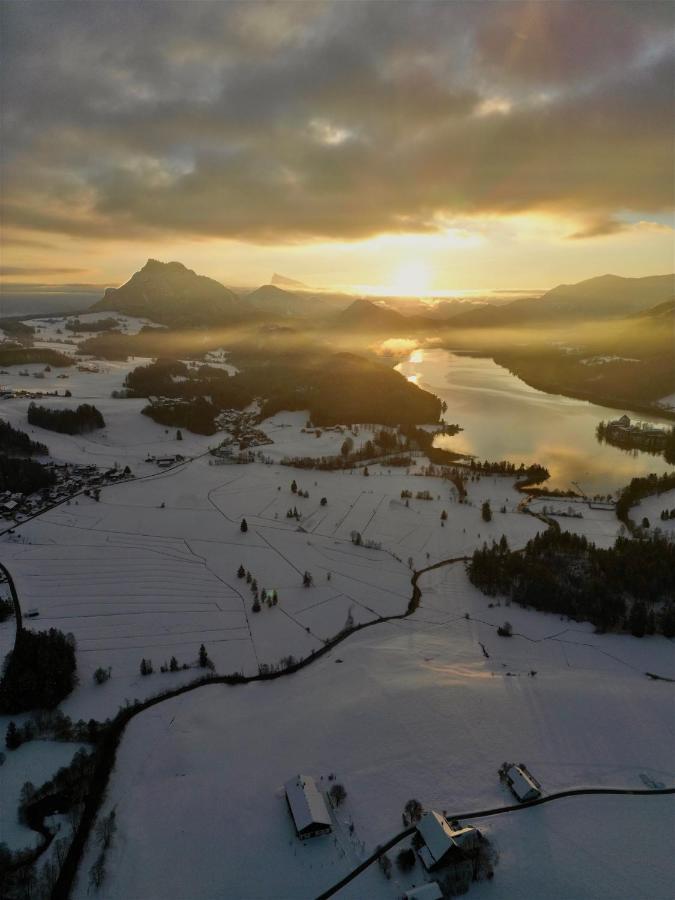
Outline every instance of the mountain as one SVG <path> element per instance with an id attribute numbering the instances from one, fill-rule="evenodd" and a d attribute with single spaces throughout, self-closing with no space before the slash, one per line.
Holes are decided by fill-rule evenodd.
<path id="1" fill-rule="evenodd" d="M 188 327 L 212 324 L 241 318 L 245 310 L 236 294 L 215 280 L 197 274 L 179 262 L 164 263 L 150 258 L 146 264 L 119 288 L 108 288 L 105 292 L 103 298 L 91 307 L 91 311 L 108 310 L 136 317 L 144 317 L 164 325 Z"/>
<path id="2" fill-rule="evenodd" d="M 627 278 L 608 274 L 570 285 L 562 284 L 547 293 L 538 301 L 553 313 L 555 311 L 563 315 L 577 315 L 589 317 L 618 317 L 634 314 L 675 298 L 675 275 L 651 276 L 639 278 Z"/>
<path id="3" fill-rule="evenodd" d="M 335 316 L 334 322 L 339 329 L 380 332 L 397 332 L 406 331 L 419 327 L 422 320 L 426 325 L 434 324 L 421 317 L 406 317 L 393 310 L 385 308 L 365 299 L 357 299 L 346 308 Z"/>
<path id="4" fill-rule="evenodd" d="M 277 273 L 274 273 L 270 282 L 271 285 L 286 288 L 305 290 L 311 290 L 310 287 L 302 282 Z"/>
<path id="5" fill-rule="evenodd" d="M 675 327 L 675 299 L 671 299 L 648 309 L 636 315 L 636 319 L 647 319 L 656 322 L 662 322 L 672 328 Z"/>
<path id="6" fill-rule="evenodd" d="M 613 275 L 604 275 L 572 284 L 561 284 L 537 299 L 520 299 L 501 307 L 487 307 L 454 316 L 453 327 L 492 327 L 566 323 L 574 320 L 615 319 L 635 314 L 672 299 L 675 295 L 675 275 L 669 275 L 626 278 Z"/>

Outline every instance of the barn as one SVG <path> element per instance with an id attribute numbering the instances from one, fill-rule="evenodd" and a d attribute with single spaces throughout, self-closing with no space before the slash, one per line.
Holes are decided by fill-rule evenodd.
<path id="1" fill-rule="evenodd" d="M 307 775 L 299 775 L 285 783 L 285 794 L 298 837 L 302 839 L 328 833 L 332 830 L 331 818 L 324 799 L 317 787 L 314 779 Z"/>
<path id="2" fill-rule="evenodd" d="M 434 811 L 429 811 L 422 817 L 417 826 L 417 830 L 424 844 L 418 852 L 421 859 L 426 869 L 430 871 L 448 863 L 454 858 L 463 857 L 465 852 L 474 850 L 478 845 L 480 838 L 480 834 L 474 826 L 468 826 L 461 828 L 453 828 L 443 815 Z"/>
<path id="3" fill-rule="evenodd" d="M 523 764 L 518 765 L 512 764 L 503 768 L 503 777 L 513 793 L 520 802 L 529 802 L 538 799 L 541 795 L 541 786 L 526 768 Z"/>

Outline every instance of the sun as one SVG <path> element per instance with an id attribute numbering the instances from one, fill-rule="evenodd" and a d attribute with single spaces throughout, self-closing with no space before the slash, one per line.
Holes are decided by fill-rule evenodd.
<path id="1" fill-rule="evenodd" d="M 401 296 L 424 296 L 429 294 L 432 280 L 432 274 L 429 266 L 424 262 L 417 260 L 412 260 L 401 263 L 394 272 L 390 285 L 392 293 Z"/>

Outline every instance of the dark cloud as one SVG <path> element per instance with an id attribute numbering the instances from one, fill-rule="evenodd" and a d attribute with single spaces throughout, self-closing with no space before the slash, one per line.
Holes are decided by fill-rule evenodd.
<path id="1" fill-rule="evenodd" d="M 95 4 L 3 3 L 3 131 L 7 136 L 2 175 L 5 226 L 113 240 L 161 232 L 274 241 L 361 237 L 380 232 L 431 231 L 451 217 L 541 211 L 586 218 L 588 224 L 573 236 L 590 237 L 619 229 L 622 213 L 669 210 L 673 203 L 671 115 L 674 65 L 664 39 L 673 23 L 674 7 L 665 3 L 489 2 L 178 3 L 130 4 L 103 0 Z"/>
<path id="2" fill-rule="evenodd" d="M 51 275 L 74 274 L 85 270 L 78 268 L 48 267 L 50 266 L 43 267 L 39 266 L 33 267 L 7 266 L 0 266 L 0 276 L 7 277 Z"/>
<path id="3" fill-rule="evenodd" d="M 607 236 L 631 229 L 630 223 L 619 221 L 615 219 L 608 218 L 594 221 L 590 221 L 581 229 L 569 235 L 569 239 L 576 240 L 602 236 Z"/>

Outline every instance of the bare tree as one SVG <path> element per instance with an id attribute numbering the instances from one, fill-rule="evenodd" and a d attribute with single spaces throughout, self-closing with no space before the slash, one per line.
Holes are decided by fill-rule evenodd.
<path id="1" fill-rule="evenodd" d="M 105 878 L 106 873 L 104 852 L 102 851 L 92 866 L 89 873 L 89 885 L 96 890 L 100 888 Z"/>
<path id="2" fill-rule="evenodd" d="M 116 830 L 115 810 L 113 808 L 108 815 L 101 818 L 96 827 L 96 837 L 103 850 L 107 850 L 111 843 Z"/>
<path id="3" fill-rule="evenodd" d="M 404 809 L 404 818 L 411 824 L 418 822 L 421 818 L 424 811 L 421 803 L 416 799 L 412 798 L 406 802 Z"/>
<path id="4" fill-rule="evenodd" d="M 342 802 L 346 799 L 347 793 L 343 785 L 339 783 L 336 783 L 330 788 L 329 795 L 332 802 L 335 807 L 340 806 Z"/>

